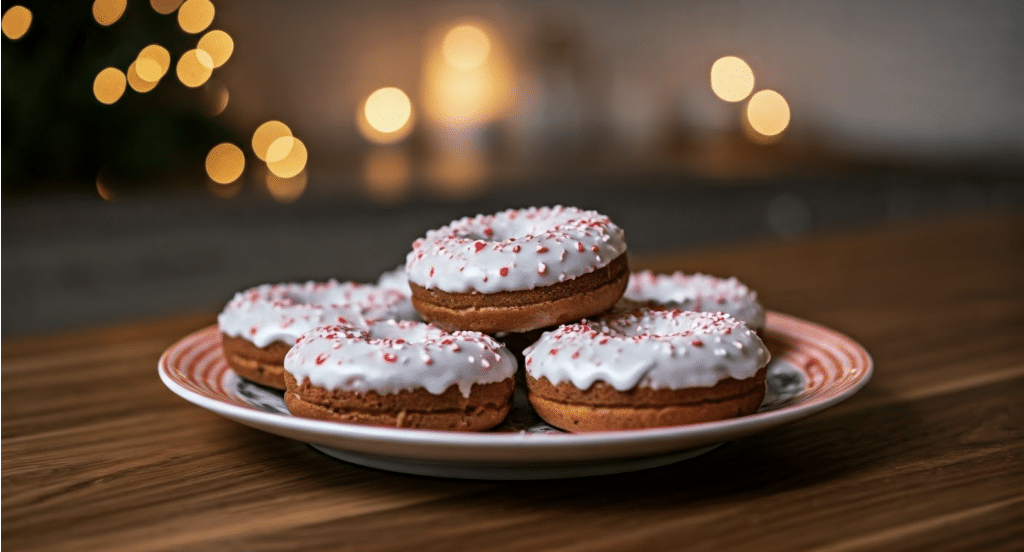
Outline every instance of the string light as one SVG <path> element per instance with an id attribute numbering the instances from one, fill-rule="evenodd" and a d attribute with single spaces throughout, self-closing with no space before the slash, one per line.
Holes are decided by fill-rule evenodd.
<path id="1" fill-rule="evenodd" d="M 770 137 L 778 135 L 786 129 L 790 121 L 790 110 L 788 104 L 782 95 L 773 90 L 761 90 L 754 94 L 748 102 L 746 110 L 747 121 L 752 129 L 763 136 Z"/>
<path id="2" fill-rule="evenodd" d="M 245 163 L 244 155 L 241 149 L 232 143 L 222 143 L 213 147 L 207 155 L 205 163 L 206 171 L 211 180 L 220 184 L 230 184 L 239 178 L 244 171 Z"/>
<path id="3" fill-rule="evenodd" d="M 457 69 L 464 70 L 471 70 L 480 67 L 490 54 L 491 42 L 485 31 L 473 24 L 463 24 L 452 28 L 445 36 L 442 46 L 444 57 L 448 64 Z"/>
<path id="4" fill-rule="evenodd" d="M 233 52 L 234 44 L 232 38 L 225 32 L 221 30 L 214 30 L 205 34 L 198 42 L 198 49 L 202 50 L 208 53 L 212 60 L 214 68 L 221 67 L 230 57 Z"/>
<path id="5" fill-rule="evenodd" d="M 158 82 L 166 73 L 169 69 L 171 60 L 170 54 L 166 48 L 156 44 L 152 44 L 142 49 L 138 55 L 136 61 L 136 70 L 140 78 L 148 82 Z"/>
<path id="6" fill-rule="evenodd" d="M 209 54 L 202 50 L 195 49 L 185 52 L 179 60 L 176 69 L 177 75 L 180 81 L 186 86 L 194 88 L 199 86 L 206 82 L 212 74 L 213 66 L 213 61 Z"/>
<path id="7" fill-rule="evenodd" d="M 272 143 L 279 138 L 286 136 L 293 136 L 290 128 L 285 124 L 276 120 L 271 120 L 260 125 L 253 134 L 252 143 L 252 147 L 255 155 L 261 160 L 267 161 L 267 152 Z"/>
<path id="8" fill-rule="evenodd" d="M 306 148 L 303 142 L 297 138 L 290 136 L 285 136 L 275 140 L 267 150 L 267 166 L 273 174 L 282 178 L 291 178 L 302 172 L 306 165 L 308 156 Z M 280 152 L 284 152 L 283 157 Z"/>
<path id="9" fill-rule="evenodd" d="M 13 40 L 17 40 L 26 34 L 30 27 L 32 22 L 32 12 L 27 8 L 20 5 L 16 5 L 7 10 L 0 21 L 0 26 L 4 35 Z"/>
<path id="10" fill-rule="evenodd" d="M 185 0 L 178 10 L 178 21 L 181 28 L 187 33 L 192 34 L 196 34 L 203 31 L 212 23 L 215 14 L 215 10 L 214 6 L 210 0 Z"/>
<path id="11" fill-rule="evenodd" d="M 754 88 L 754 75 L 752 70 L 746 62 L 736 56 L 725 56 L 715 61 L 711 69 L 711 88 L 718 97 L 728 102 L 738 102 L 746 98 Z"/>
<path id="12" fill-rule="evenodd" d="M 127 0 L 95 0 L 92 6 L 93 17 L 99 25 L 107 26 L 111 25 L 119 20 L 125 11 L 127 4 Z"/>
<path id="13" fill-rule="evenodd" d="M 140 76 L 138 66 L 141 61 L 137 60 L 130 65 L 126 74 L 128 85 L 137 92 L 144 93 L 151 91 L 157 85 L 157 81 L 148 81 Z M 144 62 L 148 61 L 152 63 L 152 60 L 145 59 Z"/>
<path id="14" fill-rule="evenodd" d="M 94 81 L 93 88 L 94 96 L 102 103 L 109 105 L 118 101 L 125 91 L 126 85 L 126 76 L 119 70 L 112 67 L 108 67 L 99 72 Z"/>

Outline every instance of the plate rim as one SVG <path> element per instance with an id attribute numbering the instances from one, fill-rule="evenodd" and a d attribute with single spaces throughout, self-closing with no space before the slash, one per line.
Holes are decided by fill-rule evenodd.
<path id="1" fill-rule="evenodd" d="M 564 447 L 585 448 L 641 442 L 676 441 L 687 437 L 707 443 L 726 441 L 809 416 L 845 400 L 859 391 L 870 381 L 874 371 L 874 359 L 861 344 L 844 333 L 791 315 L 768 310 L 766 328 L 782 323 L 806 330 L 827 332 L 858 352 L 863 361 L 857 379 L 839 392 L 824 397 L 811 395 L 775 409 L 731 419 L 670 427 L 574 434 L 570 433 L 511 433 L 463 432 L 368 426 L 309 419 L 271 412 L 207 397 L 182 386 L 166 373 L 170 371 L 169 356 L 193 340 L 206 338 L 205 334 L 220 331 L 216 324 L 199 329 L 177 340 L 162 353 L 158 361 L 158 372 L 165 386 L 188 402 L 243 424 L 302 441 L 338 448 L 334 443 L 336 439 L 385 442 L 406 445 L 438 446 L 478 449 L 555 449 Z M 331 438 L 327 441 L 294 436 L 299 433 Z M 796 332 L 781 332 L 782 337 L 793 337 Z M 725 435 L 722 439 L 708 439 L 718 435 Z"/>

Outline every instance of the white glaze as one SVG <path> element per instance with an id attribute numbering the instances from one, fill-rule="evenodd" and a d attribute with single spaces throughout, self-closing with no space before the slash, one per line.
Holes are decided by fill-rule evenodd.
<path id="1" fill-rule="evenodd" d="M 723 313 L 701 313 L 685 311 L 653 311 L 645 308 L 640 314 L 607 315 L 594 320 L 563 326 L 544 335 L 524 351 L 526 371 L 535 378 L 546 377 L 553 385 L 567 380 L 580 389 L 588 389 L 595 381 L 604 381 L 621 392 L 639 386 L 655 389 L 710 388 L 725 378 L 744 379 L 752 377 L 768 362 L 770 355 L 757 335 L 742 323 Z"/>
<path id="2" fill-rule="evenodd" d="M 734 277 L 725 279 L 698 273 L 690 275 L 679 272 L 671 274 L 654 274 L 650 271 L 640 271 L 632 274 L 624 296 L 615 307 L 621 312 L 633 311 L 639 306 L 632 302 L 646 303 L 650 302 L 659 304 L 669 309 L 688 311 L 723 312 L 744 323 L 751 329 L 762 329 L 765 324 L 765 310 L 757 299 L 757 294 Z"/>
<path id="3" fill-rule="evenodd" d="M 266 284 L 237 293 L 218 316 L 218 324 L 224 334 L 234 337 L 242 337 L 258 347 L 264 347 L 276 341 L 292 344 L 298 336 L 318 326 L 343 323 L 361 326 L 372 320 L 385 319 L 409 319 L 416 315 L 408 295 L 394 288 L 330 280 L 325 282 Z"/>
<path id="4" fill-rule="evenodd" d="M 509 210 L 492 215 L 478 215 L 457 220 L 415 241 L 407 259 L 406 267 L 409 281 L 429 289 L 439 289 L 446 292 L 466 292 L 474 290 L 483 293 L 533 289 L 576 278 L 606 265 L 626 251 L 624 232 L 604 215 L 571 207 L 557 206 L 519 210 Z"/>
<path id="5" fill-rule="evenodd" d="M 422 387 L 432 394 L 439 395 L 452 386 L 457 386 L 464 396 L 469 396 L 472 385 L 498 382 L 513 377 L 517 364 L 512 354 L 493 338 L 478 332 L 459 331 L 450 333 L 425 323 L 409 321 L 378 321 L 368 323 L 364 329 L 341 325 L 316 328 L 300 336 L 285 358 L 284 367 L 300 382 L 307 377 L 313 385 L 327 389 L 363 393 L 372 390 L 382 394 L 390 394 Z"/>

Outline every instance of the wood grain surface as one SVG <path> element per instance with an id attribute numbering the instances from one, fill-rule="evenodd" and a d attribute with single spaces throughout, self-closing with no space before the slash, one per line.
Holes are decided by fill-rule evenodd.
<path id="1" fill-rule="evenodd" d="M 2 343 L 2 532 L 7 551 L 290 550 L 581 550 L 808 550 L 836 552 L 886 550 L 1024 550 L 1024 218 L 991 216 L 871 229 L 853 233 L 636 260 L 636 268 L 735 274 L 758 291 L 765 306 L 838 329 L 862 343 L 874 357 L 877 372 L 869 385 L 850 400 L 807 419 L 727 444 L 693 460 L 641 472 L 572 480 L 509 482 L 445 480 L 378 471 L 338 462 L 300 443 L 236 424 L 179 399 L 162 385 L 155 370 L 159 353 L 184 334 L 214 322 L 213 314 Z"/>

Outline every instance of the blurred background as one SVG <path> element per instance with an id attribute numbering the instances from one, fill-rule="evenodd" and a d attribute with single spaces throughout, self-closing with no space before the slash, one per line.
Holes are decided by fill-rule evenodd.
<path id="1" fill-rule="evenodd" d="M 270 0 L 98 0 L 71 4 L 27 1 L 2 3 L 3 336 L 35 334 L 170 315 L 216 311 L 240 288 L 271 281 L 335 278 L 368 282 L 402 262 L 412 240 L 456 217 L 532 205 L 568 204 L 603 211 L 624 228 L 634 257 L 778 240 L 923 219 L 1024 211 L 1024 5 L 1019 1 L 610 1 L 506 0 L 493 2 Z"/>

